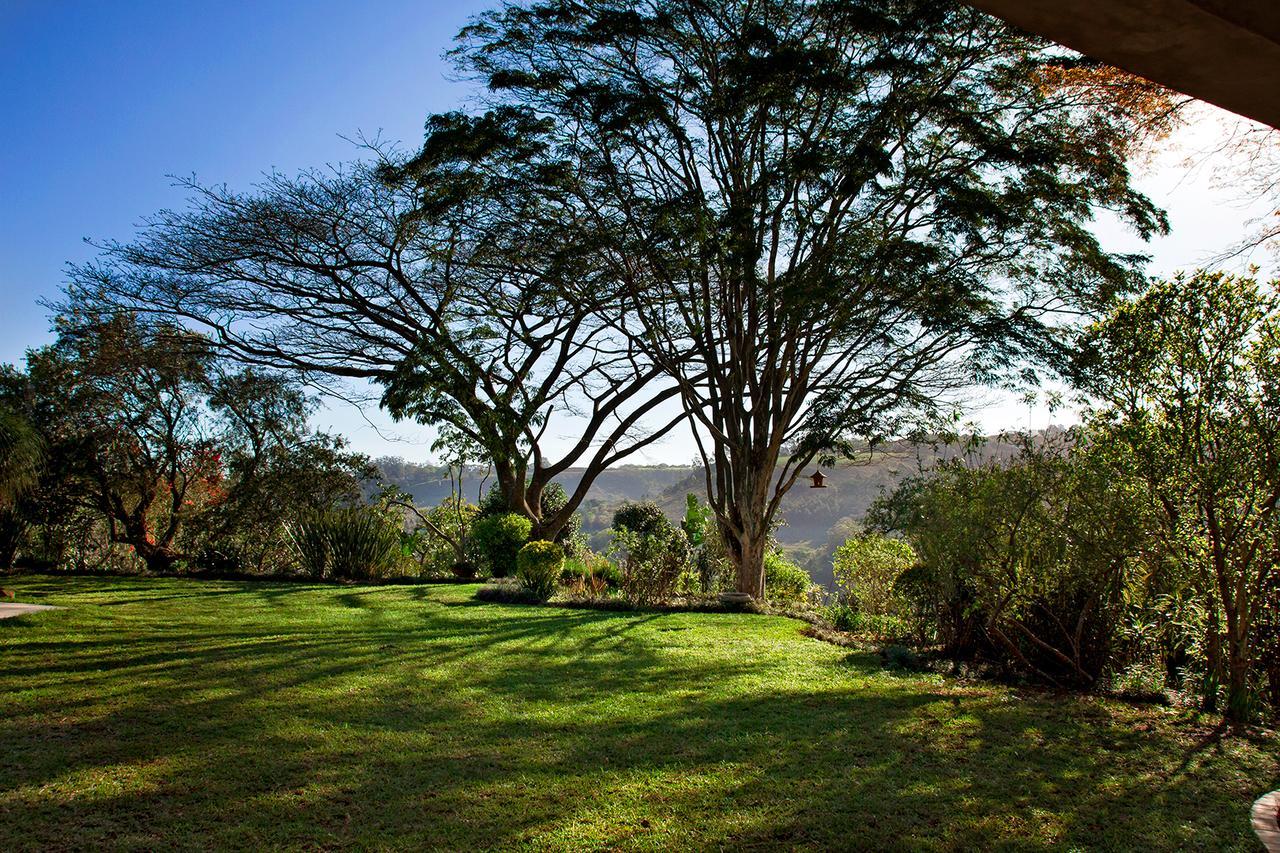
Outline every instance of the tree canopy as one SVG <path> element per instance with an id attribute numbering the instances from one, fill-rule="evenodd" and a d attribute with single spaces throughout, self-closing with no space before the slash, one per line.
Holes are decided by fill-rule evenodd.
<path id="1" fill-rule="evenodd" d="M 491 144 L 523 153 L 513 176 L 539 175 L 558 216 L 571 216 L 590 236 L 592 268 L 626 297 L 607 312 L 645 357 L 675 383 L 700 442 L 711 501 L 738 569 L 741 590 L 762 595 L 764 546 L 781 498 L 805 466 L 823 453 L 853 454 L 865 442 L 902 432 L 940 408 L 949 392 L 973 382 L 1004 380 L 1033 362 L 1063 364 L 1071 339 L 1060 327 L 1139 283 L 1139 258 L 1106 252 L 1088 225 L 1096 210 L 1109 209 L 1145 237 L 1166 229 L 1164 216 L 1130 185 L 1126 159 L 1131 133 L 1145 118 L 1045 75 L 1063 62 L 1063 52 L 958 3 L 773 0 L 744 3 L 557 1 L 503 6 L 465 29 L 454 54 L 461 68 L 488 85 L 487 113 L 454 119 L 400 173 L 431 187 L 442 147 L 470 153 Z"/>

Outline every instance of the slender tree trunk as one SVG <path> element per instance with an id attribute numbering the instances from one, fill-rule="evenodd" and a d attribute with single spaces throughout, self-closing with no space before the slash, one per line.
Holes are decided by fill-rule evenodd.
<path id="1" fill-rule="evenodd" d="M 1206 668 L 1202 707 L 1205 712 L 1215 713 L 1218 708 L 1218 689 L 1221 682 L 1221 641 L 1217 608 L 1210 599 L 1211 607 L 1206 632 Z"/>
<path id="2" fill-rule="evenodd" d="M 1228 689 L 1226 717 L 1236 724 L 1248 722 L 1250 707 L 1249 687 L 1250 657 L 1248 626 L 1241 614 L 1234 612 L 1234 608 L 1240 606 L 1238 602 L 1232 602 L 1233 608 L 1227 612 L 1228 633 L 1227 642 L 1227 681 Z"/>

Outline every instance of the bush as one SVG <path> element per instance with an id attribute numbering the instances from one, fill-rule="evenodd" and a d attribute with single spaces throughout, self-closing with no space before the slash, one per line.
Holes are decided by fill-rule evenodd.
<path id="1" fill-rule="evenodd" d="M 1112 692 L 1127 699 L 1147 701 L 1166 701 L 1166 683 L 1165 674 L 1160 667 L 1145 663 L 1133 663 L 1110 678 L 1110 687 Z"/>
<path id="2" fill-rule="evenodd" d="M 472 525 L 471 542 L 480 561 L 493 578 L 507 577 L 515 570 L 518 552 L 530 535 L 532 524 L 528 518 L 514 513 L 506 513 L 481 518 Z"/>
<path id="3" fill-rule="evenodd" d="M 613 529 L 624 530 L 641 535 L 650 535 L 665 537 L 670 531 L 672 526 L 660 507 L 652 501 L 634 502 L 627 501 L 623 503 L 615 512 L 613 518 Z"/>
<path id="4" fill-rule="evenodd" d="M 384 516 L 368 507 L 353 507 L 319 513 L 286 526 L 287 535 L 298 561 L 306 573 L 316 577 L 331 577 L 345 579 L 368 579 L 390 574 L 399 564 L 401 556 L 400 530 Z"/>
<path id="5" fill-rule="evenodd" d="M 1060 687 L 1093 687 L 1100 675 L 1124 664 L 1117 654 L 1127 597 L 1141 587 L 1150 508 L 1136 484 L 1126 481 L 1107 460 L 1083 444 L 1067 445 L 1025 438 L 1017 457 L 971 465 L 960 459 L 943 462 L 919 476 L 905 480 L 893 492 L 875 501 L 867 516 L 878 529 L 900 531 L 910 540 L 921 565 L 901 574 L 893 589 L 918 603 L 919 613 L 931 615 L 946 655 L 961 659 L 988 659 Z"/>
<path id="6" fill-rule="evenodd" d="M 624 598 L 633 605 L 643 606 L 665 602 L 674 594 L 676 584 L 688 563 L 690 555 L 688 541 L 684 532 L 668 524 L 663 534 L 641 534 L 625 528 L 616 530 L 611 549 L 621 565 L 621 589 Z"/>
<path id="7" fill-rule="evenodd" d="M 765 554 L 764 562 L 766 579 L 765 586 L 766 596 L 770 601 L 795 602 L 803 600 L 812 586 L 812 579 L 804 569 L 784 557 L 780 552 L 772 551 Z"/>
<path id="8" fill-rule="evenodd" d="M 517 556 L 517 576 L 522 586 L 541 601 L 549 599 L 557 587 L 565 561 L 565 553 L 561 546 L 553 542 L 540 540 L 528 542 L 520 549 Z"/>
<path id="9" fill-rule="evenodd" d="M 598 579 L 608 587 L 618 588 L 621 578 L 620 571 L 616 565 L 603 555 L 587 550 L 577 555 L 571 555 L 566 548 L 566 558 L 561 576 L 562 581 L 570 583 L 585 579 Z"/>
<path id="10" fill-rule="evenodd" d="M 460 580 L 474 580 L 478 572 L 476 565 L 469 561 L 457 561 L 449 568 L 454 577 Z"/>
<path id="11" fill-rule="evenodd" d="M 825 610 L 825 617 L 835 629 L 848 632 L 855 632 L 859 626 L 859 613 L 855 607 L 846 602 L 840 602 L 828 606 Z"/>
<path id="12" fill-rule="evenodd" d="M 885 668 L 892 670 L 918 671 L 923 668 L 921 661 L 917 654 L 909 648 L 899 645 L 888 645 L 880 650 L 881 661 Z"/>
<path id="13" fill-rule="evenodd" d="M 545 518 L 562 510 L 568 502 L 568 495 L 560 484 L 553 482 L 544 487 L 540 496 L 539 507 L 540 517 Z M 508 501 L 499 486 L 495 484 L 485 494 L 478 507 L 478 513 L 481 518 L 504 515 L 510 512 Z M 566 549 L 566 554 L 573 554 L 577 548 L 582 520 L 579 514 L 574 513 L 555 537 L 554 541 Z"/>
<path id="14" fill-rule="evenodd" d="M 834 577 L 843 595 L 857 602 L 860 612 L 881 615 L 902 615 L 908 605 L 895 585 L 898 578 L 916 564 L 916 554 L 909 544 L 900 540 L 873 533 L 849 538 L 836 550 L 833 560 Z"/>
<path id="15" fill-rule="evenodd" d="M 514 578 L 503 578 L 491 581 L 478 589 L 474 595 L 477 600 L 493 603 L 508 604 L 533 604 L 542 603 L 542 599 L 538 598 Z"/>

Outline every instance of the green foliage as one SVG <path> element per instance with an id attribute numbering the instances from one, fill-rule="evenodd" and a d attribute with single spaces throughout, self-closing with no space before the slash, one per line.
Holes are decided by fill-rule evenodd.
<path id="1" fill-rule="evenodd" d="M 834 577 L 844 597 L 854 603 L 862 613 L 880 615 L 903 615 L 907 606 L 896 586 L 898 578 L 916 563 L 916 554 L 907 542 L 873 533 L 865 533 L 847 539 L 836 551 L 833 561 Z"/>
<path id="2" fill-rule="evenodd" d="M 539 540 L 529 542 L 520 549 L 517 556 L 517 577 L 524 588 L 541 601 L 547 600 L 554 592 L 560 580 L 565 561 L 565 550 L 557 543 Z"/>
<path id="3" fill-rule="evenodd" d="M 316 577 L 359 580 L 383 577 L 393 572 L 398 566 L 402 557 L 400 531 L 385 515 L 370 507 L 352 507 L 320 513 L 286 524 L 286 531 L 299 563 L 306 573 Z"/>
<path id="4" fill-rule="evenodd" d="M 512 574 L 516 568 L 518 552 L 528 539 L 532 529 L 532 522 L 524 516 L 512 512 L 482 517 L 473 524 L 471 530 L 471 541 L 479 561 L 492 577 L 501 578 Z"/>
<path id="5" fill-rule="evenodd" d="M 911 621 L 894 615 L 864 613 L 859 611 L 854 603 L 844 600 L 840 600 L 827 605 L 819 612 L 837 630 L 848 632 L 869 640 L 900 643 L 916 640 Z"/>
<path id="6" fill-rule="evenodd" d="M 0 403 L 0 507 L 13 507 L 19 498 L 37 484 L 40 472 L 45 460 L 45 443 L 36 430 L 23 415 Z"/>
<path id="7" fill-rule="evenodd" d="M 567 556 L 561 579 L 567 582 L 575 582 L 579 580 L 597 580 L 608 589 L 617 589 L 621 584 L 621 571 L 617 565 L 601 554 L 586 550 L 575 556 Z"/>
<path id="8" fill-rule="evenodd" d="M 845 601 L 838 601 L 823 608 L 823 615 L 838 631 L 855 632 L 859 627 L 858 612 L 855 606 Z"/>
<path id="9" fill-rule="evenodd" d="M 714 514 L 710 508 L 699 500 L 698 496 L 692 493 L 687 493 L 685 514 L 681 522 L 681 526 L 689 540 L 690 546 L 696 549 L 703 547 L 705 542 L 708 525 L 714 521 Z M 615 514 L 614 525 L 618 526 L 618 519 Z"/>
<path id="10" fill-rule="evenodd" d="M 912 649 L 899 645 L 887 645 L 879 651 L 883 665 L 889 670 L 919 671 L 922 667 L 920 659 Z"/>
<path id="11" fill-rule="evenodd" d="M 620 587 L 623 597 L 633 605 L 644 606 L 665 602 L 674 595 L 677 582 L 688 565 L 690 553 L 686 534 L 668 523 L 660 533 L 640 533 L 628 528 L 615 529 L 611 546 L 611 554 L 619 563 L 621 576 Z"/>
<path id="12" fill-rule="evenodd" d="M 1133 486 L 1089 453 L 1044 445 L 1027 438 L 1020 455 L 1007 463 L 951 461 L 907 481 L 872 507 L 869 518 L 883 529 L 901 530 L 913 546 L 921 564 L 895 588 L 923 595 L 922 609 L 932 614 L 942 641 L 950 654 L 960 657 L 990 656 L 1052 683 L 1091 686 L 1111 663 L 1124 613 L 1123 594 L 1133 576 L 1134 560 L 1146 541 L 1147 525 L 1140 510 L 1143 504 Z"/>
<path id="13" fill-rule="evenodd" d="M 568 495 L 559 483 L 553 482 L 546 485 L 542 490 L 539 502 L 539 517 L 545 519 L 560 512 L 568 503 Z M 496 484 L 487 490 L 479 506 L 479 517 L 484 518 L 509 512 L 508 501 L 500 485 Z M 579 547 L 579 535 L 581 528 L 581 518 L 575 514 L 570 516 L 566 523 L 556 535 L 555 541 L 566 548 L 566 553 L 570 553 Z"/>
<path id="14" fill-rule="evenodd" d="M 1077 366 L 1077 382 L 1102 403 L 1090 418 L 1093 442 L 1117 470 L 1132 471 L 1143 485 L 1161 531 L 1161 552 L 1205 605 L 1204 693 L 1208 707 L 1215 707 L 1218 683 L 1227 685 L 1227 713 L 1236 722 L 1248 721 L 1260 694 L 1280 695 L 1280 684 L 1261 685 L 1255 646 L 1259 641 L 1259 615 L 1280 606 L 1271 581 L 1280 569 L 1275 542 L 1280 541 L 1280 312 L 1280 282 L 1260 285 L 1255 279 L 1205 272 L 1155 283 L 1136 298 L 1120 304 L 1087 332 Z"/>
<path id="15" fill-rule="evenodd" d="M 418 524 L 414 531 L 412 542 L 412 553 L 419 566 L 420 575 L 427 577 L 446 577 L 451 575 L 464 578 L 475 575 L 475 566 L 471 554 L 471 530 L 480 512 L 476 505 L 461 499 L 456 494 L 444 497 L 439 504 L 425 511 L 418 509 L 409 516 L 411 521 L 416 520 Z"/>
<path id="16" fill-rule="evenodd" d="M 766 581 L 766 592 L 769 600 L 783 602 L 799 602 L 805 599 L 813 585 L 812 580 L 805 570 L 787 559 L 778 551 L 770 551 L 765 554 L 764 562 Z"/>
<path id="17" fill-rule="evenodd" d="M 15 508 L 0 506 L 0 569 L 6 569 L 12 567 L 17 556 L 24 544 L 28 528 L 28 524 L 22 513 Z"/>
<path id="18" fill-rule="evenodd" d="M 659 505 L 651 501 L 630 502 L 626 501 L 614 512 L 612 525 L 615 530 L 623 530 L 643 535 L 668 536 L 672 526 Z"/>

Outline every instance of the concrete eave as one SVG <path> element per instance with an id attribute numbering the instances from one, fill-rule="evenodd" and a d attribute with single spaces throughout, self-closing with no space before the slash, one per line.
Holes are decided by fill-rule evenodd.
<path id="1" fill-rule="evenodd" d="M 1077 51 L 1270 126 L 1280 127 L 1280 0 L 968 0 L 974 6 Z"/>

